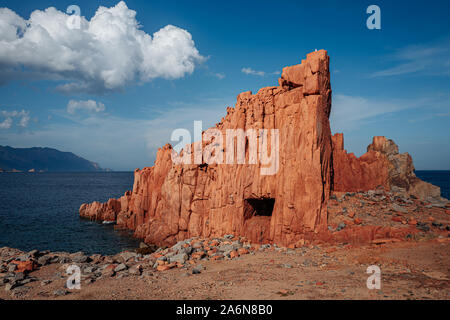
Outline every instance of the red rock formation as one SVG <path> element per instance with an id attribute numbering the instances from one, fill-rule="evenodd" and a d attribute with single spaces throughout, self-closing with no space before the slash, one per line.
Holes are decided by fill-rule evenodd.
<path id="1" fill-rule="evenodd" d="M 333 190 L 344 192 L 373 190 L 380 186 L 384 187 L 386 190 L 390 190 L 407 195 L 412 195 L 420 199 L 427 201 L 440 200 L 440 188 L 425 182 L 416 177 L 414 173 L 414 167 L 411 156 L 407 153 L 400 154 L 398 147 L 393 141 L 384 137 L 374 137 L 372 143 L 367 148 L 367 153 L 358 158 L 352 153 L 348 154 L 344 149 L 344 144 L 343 135 L 338 133 L 332 137 L 333 147 L 333 161 L 334 183 Z"/>
<path id="2" fill-rule="evenodd" d="M 160 245 L 171 245 L 180 240 L 193 237 L 205 238 L 232 234 L 245 237 L 253 243 L 274 242 L 280 245 L 291 246 L 306 239 L 330 237 L 327 228 L 327 204 L 334 180 L 334 189 L 345 191 L 369 190 L 381 185 L 388 189 L 402 187 L 406 192 L 428 194 L 430 186 L 415 178 L 410 155 L 398 155 L 398 149 L 393 142 L 382 137 L 376 137 L 365 155 L 357 159 L 353 154 L 347 154 L 343 147 L 343 136 L 338 134 L 331 138 L 329 119 L 331 108 L 331 93 L 328 56 L 325 50 L 309 53 L 301 64 L 284 68 L 278 87 L 263 88 L 256 94 L 245 92 L 238 95 L 235 108 L 228 108 L 226 117 L 215 127 L 226 137 L 228 129 L 279 129 L 279 168 L 275 175 L 263 175 L 264 165 L 249 163 L 252 145 L 248 140 L 245 145 L 245 164 L 207 164 L 203 153 L 203 164 L 177 165 L 172 162 L 173 148 L 168 144 L 159 150 L 153 167 L 136 170 L 133 190 L 119 199 L 111 199 L 106 203 L 83 204 L 80 209 L 80 216 L 101 221 L 116 221 L 118 226 L 134 230 L 137 237 L 142 238 L 148 243 Z M 217 146 L 217 140 L 202 142 L 203 150 Z M 380 233 L 378 229 L 367 238 L 385 237 L 390 231 Z M 360 233 L 341 237 L 354 239 Z M 270 140 L 271 152 L 277 140 Z M 223 145 L 222 150 L 229 153 Z"/>
<path id="3" fill-rule="evenodd" d="M 332 150 L 329 117 L 331 105 L 331 95 L 329 71 L 329 58 L 325 50 L 310 53 L 300 65 L 284 68 L 279 87 L 262 88 L 255 96 L 250 92 L 244 92 L 238 96 L 235 108 L 228 108 L 228 114 L 216 127 L 226 136 L 226 129 L 279 129 L 279 171 L 274 175 L 261 175 L 262 165 L 248 164 L 250 146 L 246 150 L 246 164 L 227 165 L 174 165 L 171 160 L 172 148 L 168 145 L 158 151 L 156 162 L 153 167 L 135 171 L 135 181 L 132 192 L 117 200 L 112 199 L 105 204 L 95 203 L 81 206 L 79 215 L 96 220 L 116 220 L 118 225 L 135 230 L 135 235 L 150 243 L 165 245 L 193 236 L 210 237 L 232 233 L 244 236 L 253 242 L 274 242 L 285 245 L 296 242 L 306 232 L 321 232 L 327 228 L 326 205 L 331 189 L 331 156 Z M 269 208 L 274 200 L 273 211 Z M 269 206 L 268 210 L 261 209 Z"/>
<path id="4" fill-rule="evenodd" d="M 344 141 L 343 134 L 337 133 L 332 137 L 333 147 L 334 191 L 349 191 L 347 192 L 374 190 L 379 186 L 383 186 L 389 191 L 387 159 L 382 153 L 371 150 L 359 158 L 352 153 L 348 154 L 344 149 Z"/>

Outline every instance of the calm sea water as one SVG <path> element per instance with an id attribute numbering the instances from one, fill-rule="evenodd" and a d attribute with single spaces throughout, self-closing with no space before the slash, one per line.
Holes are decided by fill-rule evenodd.
<path id="1" fill-rule="evenodd" d="M 87 202 L 99 201 L 103 202 L 112 197 L 121 197 L 126 190 L 131 190 L 133 183 L 133 172 L 113 173 L 40 173 L 36 174 L 24 173 L 0 173 L 0 247 L 7 246 L 27 250 L 37 249 L 44 250 L 73 252 L 82 251 L 89 254 L 95 253 L 114 254 L 126 249 L 136 248 L 140 242 L 132 237 L 128 231 L 115 231 L 113 227 L 79 218 L 78 211 L 81 204 Z"/>
<path id="2" fill-rule="evenodd" d="M 32 249 L 73 252 L 82 251 L 89 254 L 95 253 L 114 254 L 123 250 L 137 248 L 139 241 L 131 237 L 130 232 L 115 231 L 112 226 L 108 226 L 78 218 L 78 209 L 83 202 L 106 201 L 110 198 L 122 196 L 126 190 L 131 190 L 133 183 L 133 173 L 129 172 L 121 173 L 41 173 L 37 174 L 21 173 L 6 173 L 0 174 L 0 247 L 7 246 L 27 251 Z M 417 171 L 416 175 L 422 179 L 441 187 L 442 195 L 450 199 L 450 171 Z"/>

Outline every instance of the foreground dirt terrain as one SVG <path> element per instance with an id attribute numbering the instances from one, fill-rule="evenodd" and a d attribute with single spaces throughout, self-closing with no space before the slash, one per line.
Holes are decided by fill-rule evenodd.
<path id="1" fill-rule="evenodd" d="M 192 274 L 192 268 L 150 272 L 142 275 L 127 275 L 118 279 L 114 277 L 102 277 L 89 285 L 82 281 L 80 290 L 68 290 L 59 296 L 57 290 L 65 290 L 66 277 L 61 270 L 61 264 L 52 264 L 34 272 L 32 276 L 42 279 L 55 279 L 46 285 L 39 281 L 32 282 L 26 285 L 27 289 L 20 287 L 11 291 L 0 290 L 1 299 L 171 299 L 298 299 L 450 299 L 449 241 L 445 239 L 434 240 L 354 247 L 344 246 L 318 247 L 261 252 L 246 255 L 231 261 L 200 261 L 203 268 L 199 274 Z M 369 290 L 365 284 L 370 274 L 366 273 L 367 267 L 374 264 L 381 267 L 381 290 Z"/>

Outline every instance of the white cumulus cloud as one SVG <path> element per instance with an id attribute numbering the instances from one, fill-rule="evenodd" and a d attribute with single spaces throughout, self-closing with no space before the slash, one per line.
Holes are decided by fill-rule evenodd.
<path id="1" fill-rule="evenodd" d="M 82 16 L 79 19 L 79 29 L 76 24 L 70 24 L 74 17 L 52 7 L 32 12 L 27 21 L 8 8 L 0 8 L 0 83 L 7 83 L 11 78 L 32 79 L 48 79 L 64 81 L 57 89 L 68 92 L 97 92 L 117 90 L 128 84 L 136 82 L 146 82 L 156 78 L 176 79 L 192 73 L 196 65 L 204 60 L 197 49 L 191 35 L 188 31 L 169 24 L 152 35 L 145 33 L 136 19 L 136 12 L 128 8 L 124 1 L 120 1 L 116 6 L 109 8 L 100 6 L 94 16 L 89 20 Z"/>
<path id="2" fill-rule="evenodd" d="M 267 75 L 279 75 L 282 73 L 278 71 L 272 72 L 258 71 L 253 69 L 249 67 L 245 67 L 241 69 L 241 72 L 248 75 L 251 75 L 263 77 Z"/>
<path id="3" fill-rule="evenodd" d="M 11 128 L 12 124 L 12 118 L 7 118 L 1 122 L 0 123 L 0 129 L 7 129 Z"/>
<path id="4" fill-rule="evenodd" d="M 67 108 L 67 112 L 71 114 L 75 114 L 78 110 L 83 111 L 90 113 L 97 113 L 105 111 L 106 109 L 105 105 L 103 103 L 94 101 L 95 100 L 80 100 L 78 101 L 74 100 L 70 100 L 68 103 Z"/>
<path id="5" fill-rule="evenodd" d="M 246 74 L 249 75 L 261 76 L 265 76 L 266 73 L 264 71 L 260 71 L 252 70 L 254 69 L 247 67 L 243 67 L 241 71 Z"/>
<path id="6" fill-rule="evenodd" d="M 23 111 L 17 111 L 13 110 L 15 111 L 1 111 L 1 116 L 5 118 L 4 119 L 0 124 L 0 129 L 8 129 L 12 127 L 13 123 L 13 119 L 16 118 L 18 119 L 18 123 L 17 125 L 25 129 L 28 125 L 30 120 L 29 111 L 21 110 Z"/>
<path id="7" fill-rule="evenodd" d="M 227 76 L 223 73 L 213 73 L 214 76 L 221 80 L 225 78 Z"/>

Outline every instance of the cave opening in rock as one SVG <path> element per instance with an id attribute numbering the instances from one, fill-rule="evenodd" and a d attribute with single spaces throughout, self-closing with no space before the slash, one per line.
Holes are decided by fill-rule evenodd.
<path id="1" fill-rule="evenodd" d="M 245 219 L 250 219 L 250 218 L 255 216 L 270 217 L 272 216 L 275 202 L 275 199 L 271 198 L 262 198 L 260 199 L 245 199 L 244 208 L 244 215 Z"/>

